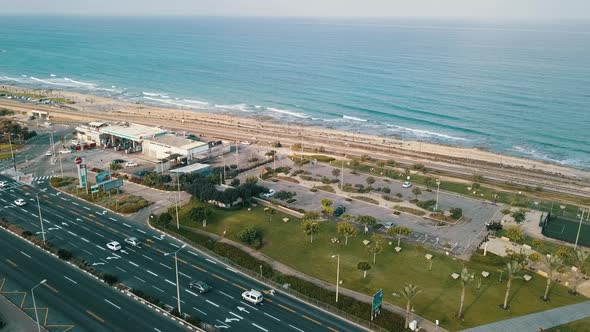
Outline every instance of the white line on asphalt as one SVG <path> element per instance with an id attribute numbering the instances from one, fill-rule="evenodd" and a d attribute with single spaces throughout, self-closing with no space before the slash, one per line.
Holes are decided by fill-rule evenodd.
<path id="1" fill-rule="evenodd" d="M 289 325 L 290 327 L 301 332 L 306 332 L 290 324 Z"/>
<path id="2" fill-rule="evenodd" d="M 56 237 L 62 240 L 63 240 L 65 239 L 60 236 L 56 235 L 55 234 Z"/>
<path id="3" fill-rule="evenodd" d="M 117 220 L 111 217 L 108 218 L 111 220 L 117 222 Z"/>
<path id="4" fill-rule="evenodd" d="M 149 270 L 146 270 L 147 272 L 157 277 L 158 275 Z"/>
<path id="5" fill-rule="evenodd" d="M 105 263 L 109 263 L 110 262 L 104 259 L 100 258 L 98 259 L 102 261 Z"/>
<path id="6" fill-rule="evenodd" d="M 133 277 L 145 283 L 146 281 L 136 276 Z"/>
<path id="7" fill-rule="evenodd" d="M 226 267 L 226 269 L 235 273 L 237 273 L 237 271 L 229 267 Z"/>
<path id="8" fill-rule="evenodd" d="M 122 223 L 123 225 L 129 228 L 131 228 L 133 227 L 125 223 Z"/>
<path id="9" fill-rule="evenodd" d="M 75 244 L 71 242 L 69 242 L 69 244 L 77 248 L 78 248 L 80 247 Z"/>
<path id="10" fill-rule="evenodd" d="M 31 258 L 31 256 L 21 251 L 20 250 L 21 254 L 22 254 L 29 258 Z"/>
<path id="11" fill-rule="evenodd" d="M 258 310 L 258 309 L 242 301 L 240 301 L 240 303 L 249 307 L 252 309 L 256 310 L 257 312 Z"/>
<path id="12" fill-rule="evenodd" d="M 204 315 L 207 315 L 207 313 L 203 312 L 203 311 L 198 309 L 195 307 L 192 308 Z"/>
<path id="13" fill-rule="evenodd" d="M 77 284 L 77 282 L 66 276 L 63 277 L 65 278 L 71 282 L 75 284 Z"/>
<path id="14" fill-rule="evenodd" d="M 197 297 L 199 296 L 195 293 L 187 289 L 185 289 L 186 292 L 196 297 Z"/>
<path id="15" fill-rule="evenodd" d="M 186 303 L 186 302 L 182 300 L 179 301 L 184 304 Z M 173 297 L 175 296 L 171 297 L 175 300 L 177 300 L 177 297 Z"/>
<path id="16" fill-rule="evenodd" d="M 152 237 L 158 240 L 163 240 L 161 238 L 154 235 Z"/>
<path id="17" fill-rule="evenodd" d="M 78 235 L 70 231 L 66 231 L 71 235 L 77 237 Z"/>
<path id="18" fill-rule="evenodd" d="M 94 255 L 92 253 L 84 249 L 82 249 L 82 250 L 90 255 Z"/>
<path id="19" fill-rule="evenodd" d="M 127 248 L 125 249 L 135 253 L 136 251 L 136 250 L 129 248 Z"/>
<path id="20" fill-rule="evenodd" d="M 167 279 L 165 279 L 165 281 L 174 286 L 175 286 L 177 285 L 173 282 Z"/>
<path id="21" fill-rule="evenodd" d="M 106 299 L 105 300 L 106 302 L 119 309 L 121 309 L 121 307 L 117 305 Z"/>
<path id="22" fill-rule="evenodd" d="M 38 217 L 36 214 L 32 213 L 30 214 L 34 217 Z"/>
<path id="23" fill-rule="evenodd" d="M 79 204 L 75 202 L 73 202 L 71 203 L 77 206 L 79 206 Z"/>
<path id="24" fill-rule="evenodd" d="M 116 266 L 114 267 L 121 271 L 126 273 L 127 271 L 119 267 Z"/>
<path id="25" fill-rule="evenodd" d="M 22 208 L 21 209 L 22 211 L 26 213 L 28 212 L 28 211 Z"/>
<path id="26" fill-rule="evenodd" d="M 83 208 L 89 211 L 91 211 L 91 209 L 87 207 L 83 206 Z"/>
<path id="27" fill-rule="evenodd" d="M 198 257 L 199 255 L 191 251 L 189 251 L 187 252 L 193 255 Z"/>
<path id="28" fill-rule="evenodd" d="M 177 245 L 173 243 L 169 243 L 170 245 L 174 247 L 179 248 L 179 246 L 177 246 Z"/>
<path id="29" fill-rule="evenodd" d="M 88 231 L 91 231 L 89 228 L 81 225 L 79 225 L 80 227 Z"/>
<path id="30" fill-rule="evenodd" d="M 275 321 L 279 321 L 281 320 L 265 312 L 263 312 L 263 314 L 271 318 L 277 320 Z"/>
<path id="31" fill-rule="evenodd" d="M 139 265 L 131 261 L 128 262 L 136 267 L 139 267 Z"/>
<path id="32" fill-rule="evenodd" d="M 60 197 L 61 200 L 67 201 L 67 199 L 63 197 Z"/>
<path id="33" fill-rule="evenodd" d="M 90 243 L 90 241 L 82 237 L 79 238 L 85 242 Z"/>
<path id="34" fill-rule="evenodd" d="M 229 313 L 234 316 L 240 319 L 242 319 L 244 318 L 230 311 Z"/>
<path id="35" fill-rule="evenodd" d="M 214 307 L 219 307 L 219 305 L 215 304 L 215 303 L 208 300 L 205 301 L 208 302 L 210 304 L 216 306 Z"/>
<path id="36" fill-rule="evenodd" d="M 139 229 L 136 229 L 137 231 L 141 233 L 145 234 L 147 233 Z"/>
<path id="37" fill-rule="evenodd" d="M 254 323 L 251 323 L 252 325 L 266 332 L 268 332 L 268 330 Z"/>
<path id="38" fill-rule="evenodd" d="M 164 293 L 165 292 L 161 289 L 157 287 L 152 285 L 152 287 Z"/>
<path id="39" fill-rule="evenodd" d="M 162 263 L 159 264 L 171 270 L 172 268 Z"/>
<path id="40" fill-rule="evenodd" d="M 3 199 L 0 198 L 0 200 L 1 200 L 6 203 L 7 203 L 7 201 Z"/>
<path id="41" fill-rule="evenodd" d="M 192 279 L 192 277 L 188 275 L 184 274 L 184 273 L 179 271 L 179 274 L 184 276 L 190 279 Z"/>
<path id="42" fill-rule="evenodd" d="M 99 233 L 95 232 L 95 234 L 103 238 L 105 238 L 105 236 Z"/>
<path id="43" fill-rule="evenodd" d="M 231 327 L 230 326 L 223 322 L 218 319 L 215 320 L 221 324 L 221 325 L 226 327 L 227 328 Z"/>
<path id="44" fill-rule="evenodd" d="M 227 297 L 234 299 L 234 297 L 221 291 L 219 291 L 219 292 Z"/>
<path id="45" fill-rule="evenodd" d="M 152 261 L 153 261 L 153 259 L 143 254 L 142 255 L 142 256 Z"/>
<path id="46" fill-rule="evenodd" d="M 214 264 L 217 264 L 215 261 L 208 259 L 205 260 L 208 261 Z"/>
<path id="47" fill-rule="evenodd" d="M 159 332 L 163 332 L 157 328 L 154 327 L 154 331 L 155 330 Z"/>

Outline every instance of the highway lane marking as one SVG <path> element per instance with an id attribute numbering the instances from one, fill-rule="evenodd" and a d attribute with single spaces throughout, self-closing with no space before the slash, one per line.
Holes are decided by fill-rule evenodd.
<path id="1" fill-rule="evenodd" d="M 63 197 L 60 197 L 60 199 L 64 201 L 68 201 L 69 200 Z"/>
<path id="2" fill-rule="evenodd" d="M 322 322 L 321 324 L 320 322 L 309 317 L 305 315 L 302 315 L 302 317 L 308 320 L 317 324 L 318 325 L 322 326 Z"/>
<path id="3" fill-rule="evenodd" d="M 136 276 L 133 277 L 145 283 L 146 281 Z"/>
<path id="4" fill-rule="evenodd" d="M 190 279 L 192 279 L 192 277 L 186 274 L 184 274 L 184 273 L 179 271 L 179 274 L 184 276 Z"/>
<path id="5" fill-rule="evenodd" d="M 328 326 L 327 325 L 327 329 L 328 329 L 334 332 L 339 332 L 339 331 Z"/>
<path id="6" fill-rule="evenodd" d="M 88 310 L 86 310 L 86 313 L 93 317 L 94 318 L 102 323 L 106 322 L 103 320 L 105 319 L 103 319 L 92 312 Z"/>
<path id="7" fill-rule="evenodd" d="M 30 214 L 34 217 L 38 217 L 36 214 L 32 213 Z"/>
<path id="8" fill-rule="evenodd" d="M 179 258 L 177 258 L 177 260 L 185 264 L 188 264 L 188 262 Z"/>
<path id="9" fill-rule="evenodd" d="M 87 220 L 92 221 L 92 219 L 91 219 L 86 216 L 83 216 L 81 217 Z"/>
<path id="10" fill-rule="evenodd" d="M 166 282 L 174 286 L 176 286 L 176 283 L 173 282 L 167 279 L 165 279 Z"/>
<path id="11" fill-rule="evenodd" d="M 154 327 L 154 331 L 155 330 L 159 332 L 163 332 L 157 328 Z"/>
<path id="12" fill-rule="evenodd" d="M 0 199 L 1 200 L 6 203 L 7 203 L 7 201 L 1 198 Z"/>
<path id="13" fill-rule="evenodd" d="M 149 270 L 146 270 L 147 272 L 157 277 L 159 276 L 155 273 Z"/>
<path id="14" fill-rule="evenodd" d="M 137 229 L 135 230 L 141 233 L 145 234 L 147 233 L 139 229 Z"/>
<path id="15" fill-rule="evenodd" d="M 92 256 L 93 254 L 90 252 L 84 249 L 82 250 Z"/>
<path id="16" fill-rule="evenodd" d="M 141 255 L 151 261 L 153 261 L 153 259 L 143 254 Z"/>
<path id="17" fill-rule="evenodd" d="M 211 263 L 216 264 L 218 263 L 214 261 L 209 259 L 207 259 L 205 260 L 210 262 Z"/>
<path id="18" fill-rule="evenodd" d="M 211 300 L 206 300 L 206 302 L 216 307 L 219 307 L 219 305 L 215 304 L 216 303 L 209 301 Z"/>
<path id="19" fill-rule="evenodd" d="M 196 297 L 197 297 L 199 296 L 195 293 L 187 289 L 185 289 L 186 292 Z"/>
<path id="20" fill-rule="evenodd" d="M 268 332 L 268 330 L 254 323 L 251 323 L 252 325 L 266 332 Z"/>
<path id="21" fill-rule="evenodd" d="M 234 299 L 234 297 L 221 291 L 218 292 L 226 296 L 227 297 Z"/>
<path id="22" fill-rule="evenodd" d="M 71 235 L 77 237 L 78 235 L 70 231 L 66 231 Z"/>
<path id="23" fill-rule="evenodd" d="M 83 208 L 89 211 L 91 211 L 91 209 L 85 206 L 83 206 Z"/>
<path id="24" fill-rule="evenodd" d="M 186 304 L 186 302 L 182 300 L 180 300 L 181 303 Z M 172 298 L 175 300 L 177 300 L 177 297 L 173 296 Z"/>
<path id="25" fill-rule="evenodd" d="M 199 270 L 203 272 L 206 272 L 207 274 L 208 271 L 193 264 L 191 264 L 192 267 Z"/>
<path id="26" fill-rule="evenodd" d="M 48 288 L 52 290 L 53 292 L 58 293 L 59 291 L 55 288 L 49 285 L 48 283 L 44 283 L 43 285 Z"/>
<path id="27" fill-rule="evenodd" d="M 60 236 L 56 235 L 55 234 L 56 237 L 62 240 L 63 240 L 65 239 Z"/>
<path id="28" fill-rule="evenodd" d="M 271 318 L 277 320 L 275 321 L 279 321 L 281 320 L 265 312 L 263 312 L 263 314 Z"/>
<path id="29" fill-rule="evenodd" d="M 282 308 L 293 313 L 296 313 L 296 311 L 288 307 L 278 303 L 275 304 Z"/>
<path id="30" fill-rule="evenodd" d="M 115 222 L 117 222 L 117 220 L 111 217 L 109 217 L 109 219 Z"/>
<path id="31" fill-rule="evenodd" d="M 17 266 L 18 265 L 9 259 L 5 259 L 9 264 L 16 268 Z"/>
<path id="32" fill-rule="evenodd" d="M 171 270 L 172 270 L 172 268 L 162 263 L 158 263 L 161 265 Z"/>
<path id="33" fill-rule="evenodd" d="M 221 327 L 229 328 L 230 326 L 223 322 L 218 319 L 215 320 L 221 324 L 220 328 Z M 216 324 L 215 327 L 219 328 Z"/>
<path id="34" fill-rule="evenodd" d="M 161 238 L 157 237 L 154 235 L 152 237 L 158 240 L 163 240 Z"/>
<path id="35" fill-rule="evenodd" d="M 229 313 L 235 317 L 239 318 L 240 319 L 244 319 L 244 318 L 230 311 Z"/>
<path id="36" fill-rule="evenodd" d="M 100 246 L 96 245 L 96 247 L 104 251 L 106 251 L 106 249 Z"/>
<path id="37" fill-rule="evenodd" d="M 237 271 L 229 267 L 226 267 L 226 269 L 232 272 L 237 273 Z"/>
<path id="38" fill-rule="evenodd" d="M 181 248 L 179 246 L 173 243 L 169 243 L 170 245 L 176 248 Z"/>
<path id="39" fill-rule="evenodd" d="M 80 237 L 81 240 L 85 242 L 90 243 L 90 241 L 89 240 L 82 237 Z"/>
<path id="40" fill-rule="evenodd" d="M 207 315 L 207 313 L 203 312 L 203 311 L 198 309 L 195 307 L 192 308 L 204 315 Z"/>
<path id="41" fill-rule="evenodd" d="M 165 292 L 161 289 L 157 287 L 152 285 L 152 287 L 164 293 Z"/>
<path id="42" fill-rule="evenodd" d="M 95 232 L 95 234 L 103 238 L 107 238 L 105 236 L 99 233 Z"/>
<path id="43" fill-rule="evenodd" d="M 79 246 L 71 242 L 68 242 L 69 244 L 77 248 L 79 248 Z"/>
<path id="44" fill-rule="evenodd" d="M 22 208 L 20 209 L 25 213 L 29 212 L 28 211 Z"/>
<path id="45" fill-rule="evenodd" d="M 244 291 L 247 290 L 247 289 L 235 283 L 233 283 L 231 284 L 238 288 L 244 290 Z"/>
<path id="46" fill-rule="evenodd" d="M 66 276 L 64 276 L 64 278 L 75 284 L 77 284 L 77 282 Z"/>
<path id="47" fill-rule="evenodd" d="M 107 228 L 115 233 L 119 233 L 119 231 L 111 227 L 109 227 Z"/>
<path id="48" fill-rule="evenodd" d="M 81 225 L 79 225 L 80 227 L 88 231 L 91 231 L 89 228 Z"/>
<path id="49" fill-rule="evenodd" d="M 75 202 L 70 202 L 73 204 L 77 206 L 79 206 L 79 204 Z"/>
<path id="50" fill-rule="evenodd" d="M 301 329 L 294 326 L 290 324 L 289 325 L 290 327 L 296 330 L 302 332 L 306 332 L 302 330 Z"/>
<path id="51" fill-rule="evenodd" d="M 115 268 L 125 273 L 127 272 L 127 271 L 117 266 L 115 266 Z"/>
<path id="52" fill-rule="evenodd" d="M 106 302 L 119 309 L 120 311 L 121 307 L 106 299 L 104 299 Z"/>
<path id="53" fill-rule="evenodd" d="M 129 228 L 131 228 L 133 227 L 125 223 L 122 223 L 123 225 Z"/>
<path id="54" fill-rule="evenodd" d="M 22 251 L 19 252 L 30 259 L 31 257 L 31 256 L 27 254 Z"/>
<path id="55" fill-rule="evenodd" d="M 93 221 L 98 225 L 104 227 L 104 224 L 101 223 L 97 221 Z M 89 220 L 91 220 L 90 218 Z"/>
<path id="56" fill-rule="evenodd" d="M 226 279 L 215 274 L 211 273 L 212 275 L 213 276 L 223 281 L 227 282 L 227 279 Z"/>
<path id="57" fill-rule="evenodd" d="M 240 303 L 248 307 L 257 311 L 260 310 L 242 301 L 240 301 Z"/>
<path id="58" fill-rule="evenodd" d="M 136 267 L 139 267 L 139 265 L 131 261 L 128 262 Z"/>
<path id="59" fill-rule="evenodd" d="M 198 257 L 199 255 L 191 251 L 186 251 L 189 253 L 193 255 Z"/>

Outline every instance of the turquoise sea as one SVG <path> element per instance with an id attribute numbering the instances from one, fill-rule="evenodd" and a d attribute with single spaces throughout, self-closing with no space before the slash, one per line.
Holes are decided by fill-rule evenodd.
<path id="1" fill-rule="evenodd" d="M 232 18 L 108 18 L 32 17 L 0 17 L 0 85 L 12 84 L 38 88 L 68 89 L 150 104 L 248 116 L 266 115 L 285 121 L 455 145 L 483 147 L 493 151 L 548 161 L 580 168 L 590 168 L 590 23 L 578 22 L 559 23 L 442 21 L 389 19 L 382 20 Z"/>

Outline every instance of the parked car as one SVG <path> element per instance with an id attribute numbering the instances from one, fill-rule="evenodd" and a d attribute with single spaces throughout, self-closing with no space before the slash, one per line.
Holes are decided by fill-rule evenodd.
<path id="1" fill-rule="evenodd" d="M 67 154 L 72 152 L 71 150 L 63 149 L 64 150 L 60 150 L 59 153 L 62 154 Z"/>
<path id="2" fill-rule="evenodd" d="M 402 186 L 404 188 L 408 188 L 412 187 L 413 184 L 411 182 L 407 181 L 403 183 Z"/>
<path id="3" fill-rule="evenodd" d="M 134 174 L 141 177 L 148 175 L 147 174 L 153 173 L 152 171 L 146 170 L 141 170 L 137 172 Z"/>
<path id="4" fill-rule="evenodd" d="M 107 248 L 113 251 L 117 251 L 121 249 L 122 248 L 120 244 L 116 241 L 113 241 L 106 244 Z"/>
<path id="5" fill-rule="evenodd" d="M 390 222 L 386 222 L 385 224 L 384 222 L 384 227 L 385 229 L 389 229 L 389 228 L 397 226 L 394 224 L 396 223 Z"/>
<path id="6" fill-rule="evenodd" d="M 136 237 L 127 237 L 129 238 L 125 238 L 124 242 L 130 245 L 135 247 L 139 247 L 141 243 Z"/>
<path id="7" fill-rule="evenodd" d="M 249 290 L 242 293 L 242 298 L 246 301 L 247 301 L 255 305 L 260 303 L 263 301 L 263 297 L 262 293 L 253 289 Z"/>
<path id="8" fill-rule="evenodd" d="M 338 205 L 334 211 L 333 212 L 333 216 L 338 217 L 345 213 L 346 209 L 343 205 Z"/>
<path id="9" fill-rule="evenodd" d="M 8 183 L 5 181 L 0 181 L 0 188 L 2 188 L 6 187 Z"/>
<path id="10" fill-rule="evenodd" d="M 189 284 L 189 288 L 197 290 L 200 293 L 204 293 L 212 289 L 212 287 L 202 281 L 193 281 Z"/>
<path id="11" fill-rule="evenodd" d="M 25 206 L 27 204 L 25 200 L 21 198 L 14 200 L 14 204 L 16 204 L 18 206 Z"/>
<path id="12" fill-rule="evenodd" d="M 121 164 L 125 162 L 125 160 L 121 159 L 114 159 L 112 162 L 112 163 L 117 164 Z"/>
<path id="13" fill-rule="evenodd" d="M 48 151 L 44 154 L 47 156 L 52 156 L 53 155 L 51 151 Z"/>
<path id="14" fill-rule="evenodd" d="M 269 198 L 271 197 L 276 193 L 275 190 L 271 189 L 270 188 L 269 192 L 263 194 L 264 197 Z"/>
<path id="15" fill-rule="evenodd" d="M 125 162 L 125 167 L 133 167 L 138 166 L 138 163 L 132 162 L 127 162 L 126 164 Z"/>

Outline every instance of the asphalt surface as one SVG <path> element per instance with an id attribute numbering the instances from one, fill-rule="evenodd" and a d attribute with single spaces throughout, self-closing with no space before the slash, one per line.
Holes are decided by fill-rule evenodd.
<path id="1" fill-rule="evenodd" d="M 151 229 L 142 223 L 133 221 L 53 190 L 44 182 L 36 183 L 37 188 L 11 183 L 8 189 L 0 191 L 0 214 L 6 216 L 11 222 L 40 235 L 40 229 L 37 204 L 33 196 L 40 191 L 41 208 L 47 240 L 56 246 L 71 251 L 74 255 L 91 263 L 100 271 L 116 275 L 122 283 L 129 287 L 140 289 L 174 308 L 177 304 L 176 295 L 176 281 L 173 255 L 163 255 L 178 250 L 182 244 Z M 181 307 L 182 312 L 197 316 L 221 330 L 262 331 L 363 331 L 360 327 L 269 287 L 239 273 L 193 248 L 186 247 L 178 253 Z M 249 288 L 265 292 L 265 302 L 255 306 L 242 300 L 241 293 Z M 195 280 L 204 281 L 214 288 L 203 295 L 189 288 L 188 284 Z M 112 312 L 103 313 L 105 321 L 114 321 L 124 312 L 113 306 Z M 144 244 L 139 248 L 124 244 L 124 239 L 131 236 L 138 237 Z M 124 247 L 121 251 L 113 252 L 106 248 L 106 243 L 117 240 Z M 51 267 L 34 269 L 34 279 L 44 278 L 45 270 Z M 28 204 L 22 207 L 15 206 L 13 200 L 24 197 Z M 10 259 L 20 256 L 17 252 L 10 252 Z M 80 301 L 74 300 L 69 304 L 78 306 Z M 64 270 L 52 268 L 59 274 Z"/>

